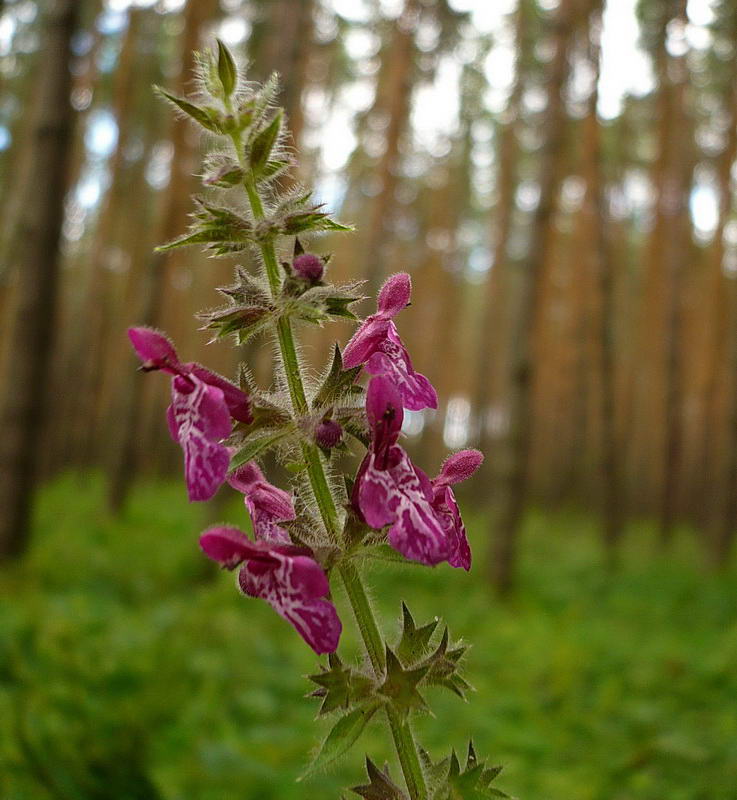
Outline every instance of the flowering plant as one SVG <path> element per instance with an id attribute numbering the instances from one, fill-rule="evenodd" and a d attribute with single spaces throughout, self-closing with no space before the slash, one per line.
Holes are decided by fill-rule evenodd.
<path id="1" fill-rule="evenodd" d="M 313 680 L 321 714 L 338 716 L 307 774 L 315 773 L 349 750 L 374 715 L 386 715 L 404 778 L 404 787 L 367 758 L 368 783 L 351 790 L 363 798 L 419 800 L 505 796 L 491 784 L 499 771 L 479 761 L 471 743 L 463 766 L 454 752 L 436 763 L 416 742 L 411 718 L 429 709 L 421 693 L 426 686 L 441 686 L 463 697 L 468 687 L 460 672 L 465 647 L 438 629 L 438 619 L 418 627 L 404 603 L 401 638 L 393 644 L 384 640 L 361 578 L 361 562 L 377 548 L 392 547 L 401 558 L 432 566 L 444 562 L 470 570 L 471 553 L 452 486 L 474 474 L 483 458 L 477 450 L 464 450 L 449 457 L 433 480 L 412 462 L 400 442 L 404 409 L 436 408 L 438 396 L 426 377 L 416 372 L 393 320 L 410 302 L 411 284 L 409 274 L 390 276 L 379 293 L 376 313 L 364 319 L 342 352 L 337 344 L 320 382 L 308 384 L 294 337 L 298 323 L 321 325 L 335 318 L 359 321 L 352 309 L 361 299 L 359 284 L 336 286 L 325 280 L 329 257 L 305 251 L 302 236 L 323 231 L 346 231 L 299 187 L 280 192 L 278 179 L 291 168 L 282 111 L 274 106 L 276 78 L 259 87 L 245 81 L 229 50 L 219 41 L 217 49 L 198 55 L 198 95 L 188 99 L 160 92 L 181 112 L 218 137 L 228 148 L 207 156 L 202 183 L 220 190 L 222 203 L 198 197 L 190 231 L 161 249 L 200 243 L 215 256 L 251 251 L 256 269 L 237 268 L 234 284 L 220 289 L 226 305 L 200 315 L 215 338 L 233 337 L 239 345 L 260 334 L 275 338 L 275 386 L 269 391 L 260 390 L 242 364 L 238 385 L 195 363 L 182 363 L 166 335 L 146 327 L 132 327 L 128 334 L 145 370 L 170 374 L 172 399 L 167 414 L 171 435 L 183 449 L 185 479 L 190 500 L 207 501 L 225 481 L 242 494 L 252 522 L 253 538 L 233 526 L 215 525 L 200 535 L 201 551 L 228 571 L 238 569 L 237 584 L 243 594 L 267 601 L 317 654 L 329 654 Z M 366 663 L 346 666 L 337 654 L 343 625 L 331 597 L 331 582 L 341 580 L 366 649 Z M 368 450 L 353 480 L 337 473 L 334 454 L 346 450 L 351 439 Z M 295 476 L 290 492 L 270 484 L 258 464 L 270 453 Z M 359 384 L 363 372 L 369 376 L 366 391 Z"/>

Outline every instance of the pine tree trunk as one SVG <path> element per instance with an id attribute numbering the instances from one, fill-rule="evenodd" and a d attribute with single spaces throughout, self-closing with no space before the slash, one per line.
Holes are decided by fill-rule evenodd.
<path id="1" fill-rule="evenodd" d="M 517 131 L 525 82 L 522 56 L 525 45 L 527 21 L 525 3 L 520 1 L 514 19 L 514 39 L 516 54 L 515 75 L 507 107 L 507 119 L 498 130 L 498 144 L 496 148 L 496 159 L 499 166 L 497 181 L 498 191 L 493 216 L 493 251 L 492 264 L 485 288 L 485 297 L 477 348 L 475 378 L 473 392 L 473 407 L 476 420 L 479 450 L 487 454 L 484 472 L 490 476 L 492 442 L 489 422 L 490 402 L 497 384 L 492 375 L 498 375 L 504 349 L 500 340 L 504 334 L 505 310 L 509 305 L 510 281 L 507 251 L 512 228 L 517 184 L 517 166 L 519 153 Z"/>
<path id="2" fill-rule="evenodd" d="M 599 302 L 598 329 L 597 334 L 600 360 L 599 411 L 601 430 L 600 468 L 602 483 L 603 539 L 611 565 L 615 562 L 617 546 L 621 538 L 625 521 L 624 502 L 617 431 L 616 337 L 615 332 L 616 309 L 615 304 L 615 269 L 611 253 L 608 226 L 609 215 L 604 190 L 604 163 L 601 145 L 601 129 L 597 114 L 598 98 L 598 84 L 601 56 L 600 35 L 602 0 L 592 0 L 590 7 L 589 30 L 589 58 L 594 74 L 592 81 L 594 88 L 589 99 L 587 116 L 585 121 L 584 148 L 586 159 L 587 190 L 586 207 L 593 230 L 592 234 L 594 271 L 598 286 Z"/>
<path id="3" fill-rule="evenodd" d="M 500 595 L 508 594 L 513 585 L 518 539 L 528 492 L 532 423 L 532 391 L 535 365 L 532 352 L 535 325 L 537 320 L 543 269 L 547 259 L 551 223 L 561 179 L 561 165 L 564 148 L 566 117 L 562 93 L 568 74 L 568 47 L 573 25 L 574 0 L 560 0 L 554 21 L 553 38 L 555 53 L 551 62 L 548 82 L 548 101 L 543 124 L 544 139 L 539 158 L 539 201 L 533 216 L 528 252 L 521 277 L 521 298 L 512 341 L 511 372 L 507 442 L 508 456 L 498 462 L 503 471 L 499 476 L 499 508 L 494 520 L 492 532 L 494 538 L 489 569 L 493 584 Z"/>
<path id="4" fill-rule="evenodd" d="M 419 11 L 418 0 L 405 0 L 403 12 L 395 23 L 386 58 L 387 69 L 384 86 L 377 89 L 377 106 L 386 115 L 387 123 L 384 135 L 384 149 L 375 173 L 379 190 L 369 203 L 366 225 L 362 232 L 363 267 L 360 277 L 367 279 L 366 294 L 374 297 L 387 271 L 384 264 L 387 223 L 391 218 L 396 205 L 394 197 L 396 188 L 401 140 L 407 126 L 409 115 L 415 52 L 415 28 Z"/>
<path id="5" fill-rule="evenodd" d="M 64 194 L 69 160 L 73 113 L 69 100 L 71 77 L 69 66 L 71 44 L 80 10 L 79 0 L 59 0 L 49 10 L 44 25 L 44 58 L 39 70 L 41 107 L 33 133 L 34 161 L 28 185 L 20 188 L 27 194 L 19 221 L 19 261 L 21 265 L 16 313 L 5 381 L 6 389 L 0 427 L 0 559 L 19 555 L 28 547 L 39 440 L 45 406 L 47 378 L 54 331 Z"/>
<path id="6" fill-rule="evenodd" d="M 688 83 L 688 69 L 685 56 L 671 57 L 668 73 L 673 82 L 670 109 L 672 116 L 668 126 L 672 140 L 671 160 L 661 202 L 662 212 L 666 219 L 666 232 L 665 246 L 667 315 L 666 322 L 666 372 L 665 445 L 663 469 L 663 487 L 660 511 L 660 540 L 666 545 L 671 539 L 678 510 L 678 494 L 682 463 L 683 435 L 682 403 L 683 391 L 682 346 L 684 273 L 690 257 L 691 245 L 691 225 L 688 205 L 692 180 L 693 156 L 692 129 L 686 108 Z M 675 17 L 685 28 L 688 23 L 685 0 L 677 0 L 678 11 Z"/>

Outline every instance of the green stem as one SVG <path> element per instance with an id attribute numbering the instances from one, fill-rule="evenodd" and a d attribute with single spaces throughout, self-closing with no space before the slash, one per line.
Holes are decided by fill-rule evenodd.
<path id="1" fill-rule="evenodd" d="M 341 563 L 339 570 L 363 640 L 373 668 L 378 678 L 383 674 L 385 667 L 385 645 L 360 576 L 354 564 L 350 561 Z M 390 703 L 385 706 L 389 724 L 397 753 L 411 800 L 425 800 L 428 796 L 424 777 L 412 731 L 408 721 L 403 721 L 397 709 Z"/>
<path id="2" fill-rule="evenodd" d="M 402 770 L 411 800 L 425 800 L 428 796 L 427 789 L 414 738 L 408 719 L 403 721 L 397 709 L 389 703 L 386 707 L 387 716 Z"/>
<path id="3" fill-rule="evenodd" d="M 377 677 L 383 674 L 385 666 L 385 645 L 359 574 L 354 564 L 345 561 L 339 568 L 364 644 Z M 389 703 L 386 708 L 390 727 L 411 800 L 427 800 L 427 791 L 414 737 L 408 722 L 402 721 L 396 709 Z M 340 537 L 340 522 L 336 504 L 316 445 L 303 441 L 302 449 L 312 490 L 324 525 L 331 538 L 337 543 Z M 285 375 L 294 411 L 298 415 L 305 415 L 309 410 L 292 329 L 288 318 L 282 316 L 277 323 L 277 333 Z M 280 291 L 281 281 L 275 248 L 272 239 L 259 244 L 272 296 L 276 297 Z M 259 221 L 265 217 L 263 204 L 253 177 L 249 174 L 243 181 L 254 218 Z M 242 145 L 238 137 L 234 136 L 232 141 L 242 164 Z"/>

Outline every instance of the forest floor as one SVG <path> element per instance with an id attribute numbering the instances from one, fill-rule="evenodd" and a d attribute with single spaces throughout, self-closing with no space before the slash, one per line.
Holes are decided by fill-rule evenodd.
<path id="1" fill-rule="evenodd" d="M 376 723 L 335 771 L 303 783 L 294 783 L 326 723 L 315 724 L 316 701 L 302 697 L 310 689 L 304 675 L 316 671 L 316 657 L 265 604 L 238 596 L 232 576 L 217 572 L 200 554 L 195 539 L 202 525 L 202 508 L 188 506 L 179 485 L 151 485 L 138 489 L 123 519 L 114 520 L 102 511 L 103 486 L 98 479 L 68 476 L 54 482 L 42 495 L 32 550 L 22 564 L 0 571 L 0 796 L 5 800 L 58 797 L 67 800 L 288 800 L 307 797 L 338 799 L 339 787 L 362 782 L 362 753 L 383 761 L 386 734 Z M 619 573 L 609 576 L 603 567 L 595 520 L 580 515 L 532 513 L 527 520 L 518 594 L 504 606 L 491 597 L 483 578 L 483 519 L 468 519 L 477 562 L 470 575 L 451 568 L 392 567 L 374 580 L 374 600 L 395 625 L 403 598 L 420 621 L 442 613 L 455 636 L 471 640 L 466 676 L 477 690 L 466 705 L 451 694 L 432 697 L 437 717 L 420 719 L 415 725 L 424 743 L 437 758 L 452 746 L 462 751 L 471 732 L 478 751 L 505 767 L 497 785 L 521 800 L 735 800 L 737 796 L 737 567 L 717 576 L 701 568 L 699 554 L 686 530 L 669 556 L 658 555 L 648 524 L 630 527 Z M 236 497 L 224 516 L 245 526 L 245 512 Z M 348 629 L 352 628 L 343 597 L 336 597 Z M 344 638 L 349 648 L 357 646 L 351 630 Z"/>

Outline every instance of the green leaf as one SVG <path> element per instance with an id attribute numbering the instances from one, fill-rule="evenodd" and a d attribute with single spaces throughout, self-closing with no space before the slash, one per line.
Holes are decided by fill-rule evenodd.
<path id="1" fill-rule="evenodd" d="M 319 713 L 323 715 L 342 708 L 347 711 L 354 703 L 364 700 L 372 694 L 375 687 L 372 679 L 362 673 L 350 668 L 345 668 L 337 654 L 329 654 L 329 669 L 322 667 L 322 672 L 308 677 L 320 687 L 311 696 L 324 698 Z"/>
<path id="2" fill-rule="evenodd" d="M 283 117 L 283 110 L 279 109 L 270 123 L 262 130 L 258 134 L 255 138 L 251 146 L 249 159 L 251 168 L 255 176 L 260 177 L 263 171 L 266 167 L 274 147 L 278 139 L 281 129 Z"/>
<path id="3" fill-rule="evenodd" d="M 226 45 L 218 38 L 217 40 L 218 52 L 218 74 L 220 82 L 223 88 L 225 98 L 229 98 L 232 94 L 237 84 L 237 69 L 232 55 Z"/>
<path id="4" fill-rule="evenodd" d="M 351 791 L 367 800 L 407 800 L 407 796 L 392 780 L 389 771 L 388 765 L 385 765 L 384 770 L 380 771 L 372 761 L 367 756 L 366 763 L 367 774 L 369 779 L 369 784 L 353 787 Z"/>
<path id="5" fill-rule="evenodd" d="M 361 371 L 361 366 L 345 370 L 343 365 L 341 352 L 339 346 L 335 344 L 330 368 L 312 402 L 313 408 L 320 408 L 336 402 L 344 397 L 354 383 Z"/>
<path id="6" fill-rule="evenodd" d="M 292 426 L 286 426 L 278 431 L 248 438 L 243 446 L 232 456 L 229 468 L 230 473 L 245 463 L 265 454 L 293 433 Z"/>
<path id="7" fill-rule="evenodd" d="M 291 162 L 287 160 L 270 160 L 266 162 L 259 175 L 260 179 L 265 180 L 275 178 L 291 166 Z"/>
<path id="8" fill-rule="evenodd" d="M 402 602 L 403 627 L 402 636 L 397 649 L 397 655 L 404 664 L 411 665 L 428 653 L 430 640 L 439 622 L 438 617 L 420 628 L 416 627 L 414 620 L 406 604 Z"/>
<path id="9" fill-rule="evenodd" d="M 257 333 L 267 325 L 273 314 L 273 310 L 259 306 L 241 305 L 234 305 L 199 314 L 200 318 L 206 320 L 205 329 L 216 329 L 218 338 L 234 333 L 238 333 L 241 344 Z"/>
<path id="10" fill-rule="evenodd" d="M 329 766 L 346 753 L 358 739 L 369 721 L 380 706 L 380 702 L 368 706 L 358 708 L 340 718 L 331 730 L 316 757 L 298 780 L 302 780 Z"/>
<path id="11" fill-rule="evenodd" d="M 209 232 L 197 230 L 184 235 L 162 245 L 157 246 L 154 251 L 158 253 L 169 251 L 178 248 L 188 246 L 195 244 L 211 243 L 211 236 Z"/>
<path id="12" fill-rule="evenodd" d="M 157 92 L 191 118 L 197 122 L 206 129 L 216 133 L 224 133 L 220 124 L 207 110 L 194 104 L 183 98 L 180 98 L 157 86 L 154 90 Z"/>
<path id="13" fill-rule="evenodd" d="M 210 170 L 203 176 L 203 184 L 219 188 L 230 188 L 243 182 L 244 173 L 243 169 L 234 160 L 229 160 L 225 162 L 217 165 L 217 167 Z"/>
<path id="14" fill-rule="evenodd" d="M 424 699 L 417 690 L 417 686 L 427 673 L 428 667 L 424 665 L 407 671 L 387 644 L 386 649 L 386 679 L 378 691 L 389 699 L 402 716 L 406 718 L 411 710 L 425 710 L 427 706 Z"/>

